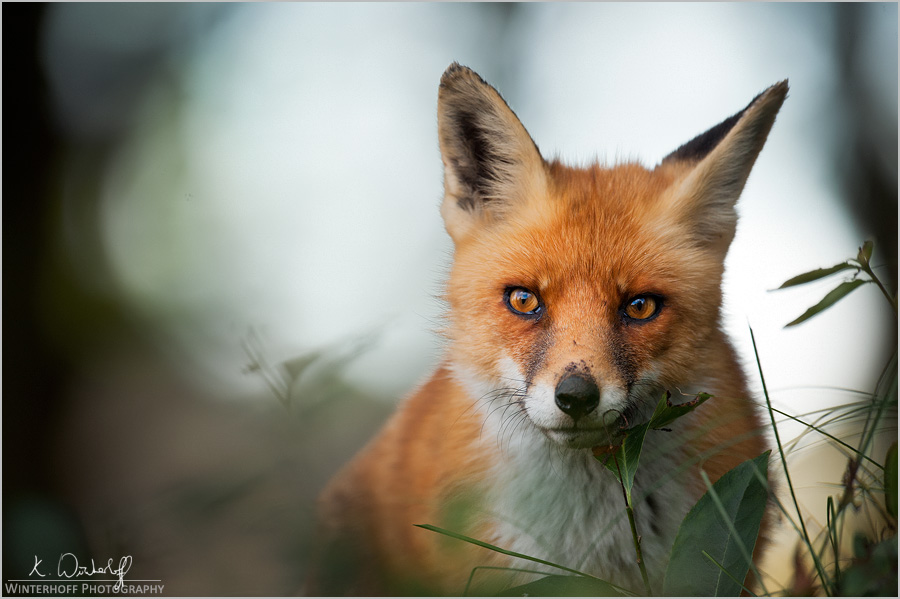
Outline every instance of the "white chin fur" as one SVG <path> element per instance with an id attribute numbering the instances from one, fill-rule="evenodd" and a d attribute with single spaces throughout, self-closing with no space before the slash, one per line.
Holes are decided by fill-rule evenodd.
<path id="1" fill-rule="evenodd" d="M 611 443 L 618 428 L 616 421 L 624 408 L 626 395 L 623 390 L 612 388 L 603 389 L 599 408 L 576 423 L 558 408 L 555 401 L 555 387 L 549 382 L 535 382 L 528 390 L 527 395 L 518 397 L 519 403 L 511 405 L 514 399 L 509 393 L 516 391 L 520 394 L 525 392 L 525 377 L 513 360 L 507 356 L 503 356 L 498 360 L 499 380 L 493 381 L 477 375 L 472 369 L 458 365 L 453 366 L 454 377 L 464 386 L 476 402 L 476 406 L 485 414 L 487 429 L 502 431 L 504 420 L 524 411 L 533 427 L 517 427 L 517 431 L 524 435 L 540 433 L 537 438 L 545 438 L 560 446 L 570 448 L 588 448 Z"/>
<path id="2" fill-rule="evenodd" d="M 611 444 L 613 441 L 609 432 L 605 430 L 587 430 L 583 431 L 579 430 L 549 430 L 541 429 L 545 436 L 558 445 L 575 449 L 584 448 L 590 448 L 595 446 Z"/>

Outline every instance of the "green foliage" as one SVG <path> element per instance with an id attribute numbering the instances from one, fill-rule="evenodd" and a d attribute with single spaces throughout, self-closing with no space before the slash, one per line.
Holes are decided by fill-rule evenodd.
<path id="1" fill-rule="evenodd" d="M 842 596 L 897 596 L 897 572 L 898 548 L 896 535 L 879 543 L 874 543 L 863 534 L 857 533 L 854 538 L 854 556 L 851 566 L 844 571 L 839 581 L 838 594 Z"/>
<path id="2" fill-rule="evenodd" d="M 750 569 L 752 552 L 755 545 L 767 500 L 767 471 L 769 451 L 756 458 L 746 461 L 722 476 L 692 508 L 682 522 L 671 551 L 662 594 L 670 596 L 738 596 L 742 589 L 742 582 Z"/>
<path id="3" fill-rule="evenodd" d="M 631 492 L 642 449 L 645 436 L 648 430 L 656 430 L 663 429 L 680 417 L 692 411 L 712 396 L 702 393 L 692 400 L 681 404 L 672 404 L 671 399 L 671 393 L 667 391 L 659 401 L 650 420 L 644 423 L 628 429 L 624 431 L 621 444 L 611 452 L 606 452 L 602 455 L 597 456 L 612 473 L 625 490 L 627 503 L 631 505 Z"/>
<path id="4" fill-rule="evenodd" d="M 649 422 L 633 427 L 625 432 L 621 444 L 614 453 L 607 455 L 604 464 L 613 474 L 625 490 L 627 504 L 631 504 L 631 493 L 643 445 L 644 439 L 650 423 Z"/>
<path id="5" fill-rule="evenodd" d="M 706 393 L 700 393 L 692 400 L 678 404 L 673 404 L 670 400 L 671 394 L 666 392 L 663 398 L 657 406 L 653 414 L 649 423 L 649 428 L 658 430 L 666 427 L 677 419 L 692 411 L 713 396 Z"/>
<path id="6" fill-rule="evenodd" d="M 782 284 L 778 289 L 782 289 L 793 286 L 817 280 L 844 270 L 855 269 L 859 272 L 859 268 L 848 262 L 844 262 L 829 268 L 816 269 L 789 279 Z"/>
<path id="7" fill-rule="evenodd" d="M 767 392 L 766 400 L 773 418 L 773 426 L 791 494 L 794 499 L 799 525 L 795 525 L 815 567 L 816 581 L 799 570 L 804 566 L 798 554 L 798 578 L 810 578 L 807 589 L 792 589 L 797 592 L 810 590 L 822 592 L 827 595 L 897 595 L 897 443 L 892 444 L 882 467 L 872 457 L 876 435 L 882 426 L 892 427 L 896 435 L 897 411 L 897 355 L 895 351 L 880 377 L 870 401 L 861 408 L 866 418 L 856 446 L 827 435 L 837 445 L 849 450 L 839 498 L 828 497 L 826 504 L 826 526 L 819 538 L 814 539 L 808 534 L 803 515 L 796 500 Z M 786 326 L 797 324 L 825 310 L 854 290 L 867 283 L 876 284 L 897 315 L 896 291 L 892 296 L 875 274 L 870 263 L 874 248 L 873 242 L 867 241 L 858 251 L 856 258 L 830 268 L 812 271 L 786 281 L 782 288 L 819 279 L 844 270 L 855 269 L 854 278 L 841 284 L 818 303 Z M 841 541 L 845 533 L 846 515 L 849 508 L 870 512 L 868 533 L 858 530 L 854 533 L 852 558 L 846 556 Z M 879 485 L 884 492 L 884 509 L 873 494 Z M 855 278 L 861 272 L 868 276 L 864 279 Z"/>
<path id="8" fill-rule="evenodd" d="M 636 556 L 647 596 L 652 592 L 642 554 L 640 536 L 637 531 L 632 494 L 634 479 L 638 466 L 646 433 L 651 429 L 661 429 L 670 424 L 680 417 L 690 412 L 712 396 L 700 393 L 695 399 L 685 403 L 676 405 L 670 401 L 671 395 L 667 390 L 658 403 L 651 418 L 647 422 L 624 431 L 624 437 L 620 446 L 596 456 L 614 475 L 622 487 L 625 495 L 626 511 L 631 529 Z"/>
<path id="9" fill-rule="evenodd" d="M 857 257 L 831 267 L 818 269 L 796 276 L 784 282 L 778 289 L 782 289 L 824 278 L 836 273 L 848 270 L 855 270 L 853 279 L 843 282 L 830 292 L 818 303 L 810 308 L 799 317 L 788 323 L 785 327 L 795 326 L 822 312 L 833 305 L 859 287 L 867 283 L 875 283 L 891 304 L 896 314 L 897 304 L 896 295 L 892 296 L 874 273 L 870 264 L 870 260 L 874 249 L 874 243 L 869 239 L 858 251 Z M 869 278 L 861 279 L 855 278 L 861 273 L 865 273 Z"/>

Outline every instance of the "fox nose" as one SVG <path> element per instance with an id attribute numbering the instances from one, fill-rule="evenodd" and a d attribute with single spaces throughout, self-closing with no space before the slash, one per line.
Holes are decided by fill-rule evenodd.
<path id="1" fill-rule="evenodd" d="M 600 394 L 598 386 L 591 377 L 573 373 L 566 376 L 559 382 L 555 390 L 555 403 L 562 411 L 576 420 L 590 413 L 598 406 Z"/>

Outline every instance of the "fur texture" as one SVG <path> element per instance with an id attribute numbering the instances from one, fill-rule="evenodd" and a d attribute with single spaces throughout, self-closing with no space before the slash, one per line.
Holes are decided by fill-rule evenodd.
<path id="1" fill-rule="evenodd" d="M 323 547 L 308 590 L 316 594 L 461 593 L 474 566 L 535 567 L 413 526 L 432 523 L 515 551 L 581 569 L 638 591 L 641 587 L 620 486 L 592 454 L 592 447 L 609 443 L 616 431 L 644 420 L 666 389 L 677 397 L 704 391 L 716 396 L 693 414 L 673 424 L 671 432 L 649 432 L 634 491 L 648 569 L 660 576 L 681 518 L 704 491 L 700 467 L 714 480 L 736 465 L 765 451 L 764 435 L 734 351 L 720 327 L 721 286 L 724 258 L 736 228 L 735 204 L 788 90 L 786 81 L 769 88 L 738 113 L 675 151 L 653 170 L 633 163 L 577 169 L 546 161 L 516 116 L 496 91 L 471 70 L 454 64 L 442 75 L 438 106 L 440 147 L 445 170 L 445 196 L 440 210 L 456 250 L 445 294 L 450 307 L 447 356 L 432 378 L 401 405 L 379 435 L 333 479 L 320 500 Z M 528 576 L 483 570 L 473 579 L 484 591 L 527 580 Z M 574 376 L 583 406 L 563 409 L 561 381 Z M 510 290 L 524 290 L 533 309 L 517 311 Z"/>

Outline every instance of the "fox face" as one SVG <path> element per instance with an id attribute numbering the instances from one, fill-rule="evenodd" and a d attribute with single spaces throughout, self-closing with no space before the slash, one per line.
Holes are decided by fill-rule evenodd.
<path id="1" fill-rule="evenodd" d="M 470 69 L 454 65 L 443 75 L 439 95 L 439 134 L 445 174 L 442 216 L 456 247 L 446 295 L 450 308 L 449 336 L 452 369 L 481 407 L 502 428 L 532 432 L 565 448 L 586 448 L 613 443 L 618 432 L 644 419 L 666 389 L 694 393 L 717 376 L 715 348 L 720 346 L 721 283 L 724 259 L 736 228 L 735 204 L 788 90 L 784 81 L 759 94 L 744 110 L 679 148 L 652 170 L 636 164 L 574 168 L 544 159 L 521 123 L 499 94 Z"/>

